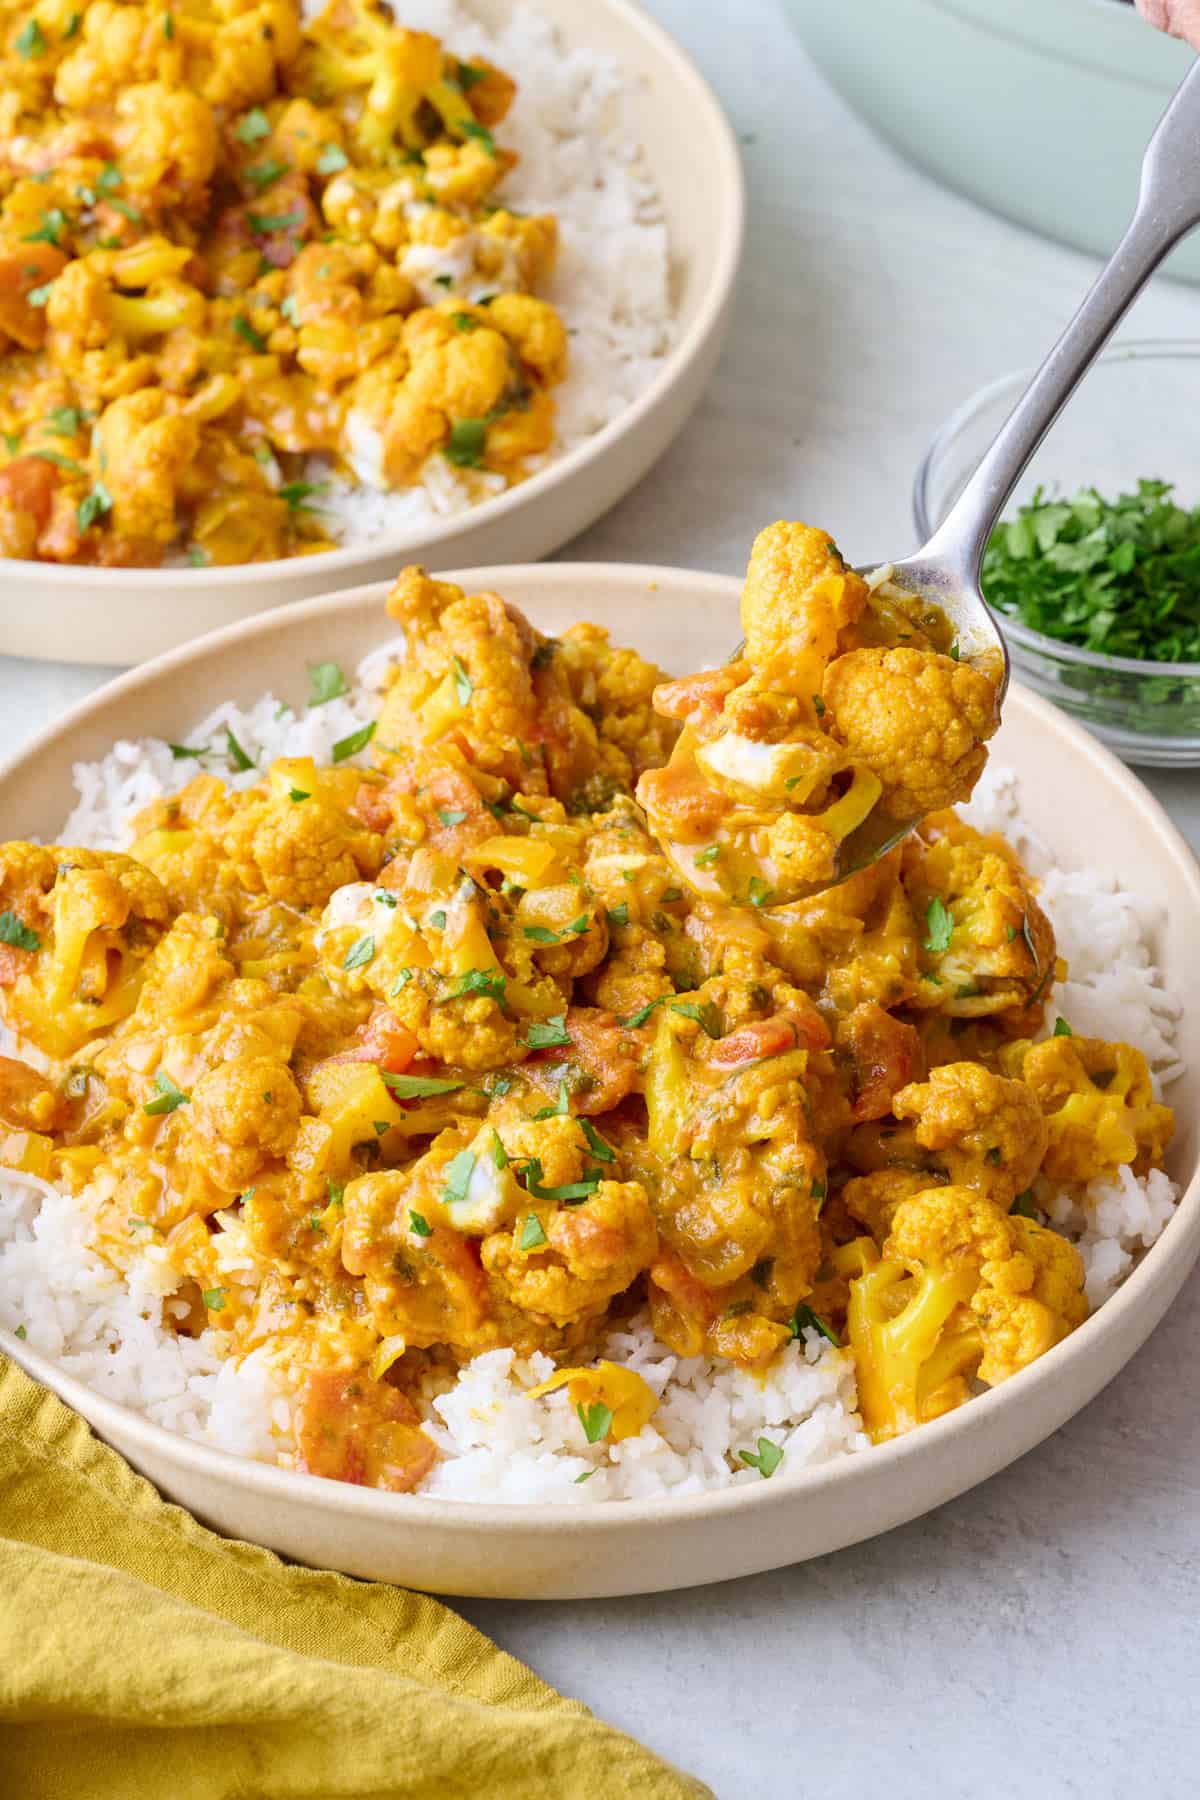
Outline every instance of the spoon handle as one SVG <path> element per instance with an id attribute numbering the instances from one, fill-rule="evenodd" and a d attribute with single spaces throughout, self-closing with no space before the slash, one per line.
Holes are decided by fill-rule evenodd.
<path id="1" fill-rule="evenodd" d="M 1041 365 L 941 526 L 920 554 L 922 560 L 940 565 L 955 586 L 976 590 L 988 536 L 1031 457 L 1092 362 L 1156 268 L 1175 245 L 1200 219 L 1200 62 L 1198 58 L 1171 101 L 1145 151 L 1136 210 L 1124 236 L 1052 350 Z"/>

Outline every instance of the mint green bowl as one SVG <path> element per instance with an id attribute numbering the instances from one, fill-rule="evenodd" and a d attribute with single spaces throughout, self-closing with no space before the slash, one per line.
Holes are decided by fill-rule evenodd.
<path id="1" fill-rule="evenodd" d="M 1082 250 L 1107 255 L 1115 245 L 1131 213 L 1144 146 L 1170 95 L 1191 65 L 1192 51 L 1152 29 L 1122 0 L 884 0 L 783 0 L 807 50 L 832 83 L 880 134 L 938 180 L 1022 225 Z M 1173 255 L 1168 271 L 1177 278 L 1200 282 L 1200 235 Z"/>

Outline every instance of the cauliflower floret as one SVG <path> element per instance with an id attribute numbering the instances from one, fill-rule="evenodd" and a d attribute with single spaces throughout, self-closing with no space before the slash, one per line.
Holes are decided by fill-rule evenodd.
<path id="1" fill-rule="evenodd" d="M 1159 1164 L 1174 1131 L 1174 1110 L 1156 1101 L 1144 1054 L 1128 1044 L 1076 1036 L 1058 1036 L 1028 1047 L 1016 1046 L 1009 1054 L 1044 1112 L 1048 1146 L 1041 1169 L 1050 1180 L 1082 1184 L 1127 1165 L 1142 1175 Z"/>
<path id="2" fill-rule="evenodd" d="M 951 813 L 927 818 L 920 834 L 908 840 L 903 849 L 903 881 L 915 916 L 926 927 L 921 935 L 921 977 L 915 1003 L 957 1017 L 981 1017 L 1027 1008 L 1038 1008 L 1028 1029 L 1035 1030 L 1044 997 L 1057 973 L 1061 977 L 1052 925 L 1035 898 L 1034 887 L 1003 838 L 978 833 Z"/>
<path id="3" fill-rule="evenodd" d="M 238 795 L 220 841 L 245 889 L 301 908 L 324 906 L 335 890 L 378 873 L 383 847 L 379 834 L 367 829 L 349 807 L 363 779 L 356 770 L 318 770 L 310 758 L 280 759 L 271 768 L 267 785 Z"/>
<path id="4" fill-rule="evenodd" d="M 287 1064 L 273 1055 L 256 1055 L 226 1061 L 202 1075 L 193 1088 L 186 1121 L 190 1146 L 206 1174 L 221 1188 L 237 1193 L 248 1187 L 268 1159 L 284 1157 L 295 1139 L 301 1112 L 300 1094 Z"/>
<path id="5" fill-rule="evenodd" d="M 171 204 L 194 206 L 204 202 L 220 149 L 218 128 L 211 107 L 198 96 L 160 81 L 136 85 L 123 90 L 116 101 L 117 125 L 115 140 L 121 155 L 121 173 L 140 200 L 150 200 L 158 209 Z"/>
<path id="6" fill-rule="evenodd" d="M 991 1385 L 1014 1374 L 1075 1329 L 1087 1315 L 1082 1262 L 1073 1246 L 1053 1233 L 1003 1211 L 995 1202 L 970 1188 L 950 1186 L 918 1192 L 897 1206 L 880 1261 L 871 1240 L 858 1240 L 833 1254 L 841 1273 L 853 1272 L 847 1316 L 849 1338 L 856 1357 L 859 1402 L 864 1421 L 876 1442 L 898 1435 L 962 1403 L 968 1396 L 967 1377 L 972 1373 Z"/>
<path id="7" fill-rule="evenodd" d="M 0 912 L 14 921 L 0 955 L 0 983 L 8 1022 L 52 1056 L 68 1056 L 90 1037 L 124 1019 L 135 1007 L 148 957 L 171 916 L 166 894 L 152 873 L 124 854 L 14 842 L 0 847 Z"/>
<path id="8" fill-rule="evenodd" d="M 559 1326 L 600 1314 L 614 1295 L 624 1291 L 654 1259 L 658 1236 L 648 1198 L 640 1183 L 604 1179 L 576 1205 L 557 1205 L 551 1200 L 533 1200 L 509 1230 L 486 1237 L 481 1250 L 483 1267 L 504 1301 L 521 1311 L 546 1317 Z M 583 1158 L 574 1159 L 581 1173 Z"/>
<path id="9" fill-rule="evenodd" d="M 801 677 L 797 690 L 808 696 L 819 691 L 824 666 L 836 655 L 839 635 L 859 618 L 867 602 L 867 585 L 844 561 L 829 534 L 797 522 L 780 521 L 759 531 L 753 546 L 742 593 L 741 614 L 747 660 L 758 668 L 779 661 L 788 671 L 787 688 L 793 688 L 792 669 Z"/>
<path id="10" fill-rule="evenodd" d="M 55 100 L 64 108 L 85 109 L 106 103 L 132 84 L 179 78 L 181 59 L 180 43 L 164 34 L 161 16 L 139 6 L 115 3 L 111 0 L 94 0 L 84 10 L 79 39 L 59 66 L 55 79 Z"/>
<path id="11" fill-rule="evenodd" d="M 214 23 L 201 31 L 188 24 L 187 86 L 211 105 L 233 111 L 273 97 L 280 84 L 280 75 L 295 61 L 302 44 L 299 9 L 289 0 L 213 0 Z"/>
<path id="12" fill-rule="evenodd" d="M 559 314 L 550 304 L 527 294 L 504 293 L 496 296 L 484 311 L 485 318 L 512 346 L 521 362 L 546 386 L 553 386 L 565 379 L 569 342 Z"/>
<path id="13" fill-rule="evenodd" d="M 977 1063 L 959 1062 L 934 1067 L 926 1084 L 910 1084 L 895 1096 L 893 1111 L 898 1119 L 916 1121 L 915 1136 L 919 1146 L 933 1152 L 953 1184 L 974 1188 L 1006 1206 L 1033 1183 L 1046 1150 L 1048 1135 L 1036 1094 L 1024 1082 L 1003 1078 Z"/>
<path id="14" fill-rule="evenodd" d="M 884 785 L 880 805 L 894 819 L 911 820 L 969 798 L 987 759 L 984 745 L 1000 723 L 996 684 L 977 669 L 936 652 L 900 647 L 855 649 L 835 659 L 825 671 L 820 691 L 834 732 L 853 760 L 868 767 Z"/>
<path id="15" fill-rule="evenodd" d="M 841 1190 L 841 1198 L 852 1217 L 866 1226 L 872 1238 L 881 1246 L 890 1232 L 893 1217 L 901 1202 L 929 1189 L 932 1178 L 927 1171 L 904 1168 L 887 1168 L 852 1177 Z"/>
<path id="16" fill-rule="evenodd" d="M 32 350 L 40 348 L 45 339 L 47 324 L 47 306 L 30 304 L 29 293 L 39 294 L 61 274 L 67 260 L 63 252 L 49 243 L 0 245 L 0 348 L 6 336 L 23 349 Z"/>
<path id="17" fill-rule="evenodd" d="M 195 421 L 176 409 L 163 391 L 146 389 L 114 401 L 102 413 L 96 425 L 97 453 L 106 490 L 111 497 L 111 523 L 114 534 L 125 543 L 125 558 L 152 561 L 176 536 L 179 481 L 197 453 L 200 433 Z"/>

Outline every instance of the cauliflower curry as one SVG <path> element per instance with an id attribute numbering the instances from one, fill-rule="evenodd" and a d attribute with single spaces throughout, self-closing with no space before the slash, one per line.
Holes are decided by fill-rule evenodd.
<path id="1" fill-rule="evenodd" d="M 522 478 L 526 460 L 554 441 L 553 388 L 565 375 L 567 338 L 558 313 L 534 293 L 555 259 L 556 220 L 507 211 L 496 190 L 516 159 L 494 136 L 515 95 L 514 81 L 489 63 L 461 63 L 431 35 L 403 29 L 373 0 L 334 0 L 308 25 L 296 0 L 193 0 L 150 7 L 133 0 L 0 1 L 0 556 L 63 562 L 153 567 L 170 556 L 203 565 L 252 562 L 329 548 L 310 459 L 377 489 L 407 488 L 430 456 L 442 455 L 479 491 Z"/>
<path id="2" fill-rule="evenodd" d="M 858 866 L 842 849 L 873 814 L 885 847 L 919 818 L 968 798 L 986 762 L 985 742 L 998 727 L 1001 659 L 992 651 L 973 664 L 959 660 L 950 622 L 939 607 L 886 581 L 868 582 L 846 564 L 828 534 L 780 522 L 758 534 L 741 600 L 744 645 L 733 662 L 664 685 L 655 699 L 658 709 L 684 726 L 669 764 L 645 774 L 637 792 L 656 837 L 684 880 L 697 891 L 755 907 L 771 906 L 825 888 Z"/>
<path id="3" fill-rule="evenodd" d="M 127 854 L 13 843 L 0 847 L 0 1005 L 24 1057 L 0 1061 L 0 1160 L 72 1186 L 92 1215 L 96 1244 L 119 1269 L 153 1245 L 174 1329 L 216 1328 L 234 1356 L 265 1349 L 293 1398 L 289 1465 L 345 1480 L 411 1489 L 438 1454 L 420 1425 L 419 1397 L 479 1351 L 507 1345 L 552 1356 L 590 1437 L 636 1433 L 656 1404 L 639 1374 L 593 1358 L 613 1320 L 647 1303 L 660 1339 L 681 1357 L 709 1354 L 761 1371 L 789 1339 L 814 1328 L 851 1347 L 865 1424 L 878 1440 L 907 1430 L 1025 1367 L 1085 1318 L 1082 1264 L 1074 1246 L 1039 1221 L 1041 1178 L 1078 1186 L 1125 1163 L 1142 1172 L 1161 1159 L 1173 1122 L 1130 1046 L 1040 1032 L 1060 961 L 1034 886 L 1009 846 L 942 809 L 873 867 L 803 903 L 749 910 L 682 885 L 633 798 L 672 751 L 678 686 L 591 624 L 546 639 L 509 603 L 405 569 L 387 601 L 408 642 L 373 724 L 335 747 L 331 766 L 283 758 L 241 790 L 206 770 L 141 813 Z M 829 542 L 803 526 L 776 525 L 755 550 L 746 608 L 764 641 L 792 630 L 798 568 L 828 581 Z M 921 793 L 949 799 L 965 776 L 924 764 Z"/>

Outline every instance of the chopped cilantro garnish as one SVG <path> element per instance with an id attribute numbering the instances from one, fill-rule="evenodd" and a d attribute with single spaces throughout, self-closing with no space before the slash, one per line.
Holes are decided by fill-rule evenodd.
<path id="1" fill-rule="evenodd" d="M 526 1216 L 519 1240 L 519 1247 L 522 1252 L 527 1252 L 545 1245 L 549 1241 L 539 1218 L 534 1212 Z"/>
<path id="2" fill-rule="evenodd" d="M 97 180 L 96 185 L 102 192 L 109 194 L 123 184 L 123 178 L 119 169 L 111 162 L 105 164 Z"/>
<path id="3" fill-rule="evenodd" d="M 570 1111 L 568 1087 L 565 1080 L 559 1080 L 556 1103 L 538 1110 L 533 1116 L 537 1120 L 558 1116 L 568 1116 Z"/>
<path id="4" fill-rule="evenodd" d="M 163 14 L 162 19 L 163 36 L 168 40 L 173 40 L 175 33 L 175 27 L 173 15 L 168 11 Z"/>
<path id="5" fill-rule="evenodd" d="M 502 1169 L 508 1166 L 509 1159 L 503 1143 L 497 1131 L 493 1127 L 491 1153 L 494 1166 L 498 1169 Z"/>
<path id="6" fill-rule="evenodd" d="M 547 1021 L 534 1021 L 529 1025 L 526 1037 L 526 1045 L 532 1049 L 569 1046 L 572 1040 L 565 1026 L 565 1014 L 551 1016 Z"/>
<path id="7" fill-rule="evenodd" d="M 461 1150 L 454 1155 L 446 1165 L 443 1198 L 447 1204 L 460 1204 L 466 1200 L 469 1186 L 477 1161 L 475 1153 L 469 1150 Z"/>
<path id="8" fill-rule="evenodd" d="M 366 748 L 374 736 L 376 729 L 376 722 L 372 721 L 357 731 L 334 743 L 332 750 L 332 759 L 334 763 L 339 763 L 359 753 Z"/>
<path id="9" fill-rule="evenodd" d="M 79 432 L 82 416 L 79 409 L 73 406 L 60 406 L 51 410 L 47 416 L 47 425 L 56 436 L 74 437 Z"/>
<path id="10" fill-rule="evenodd" d="M 261 107 L 254 107 L 242 117 L 235 128 L 235 135 L 244 145 L 261 141 L 271 135 L 271 127 L 266 114 Z"/>
<path id="11" fill-rule="evenodd" d="M 826 709 L 824 701 L 820 695 L 814 694 L 812 698 L 813 709 L 817 717 L 820 718 L 824 716 Z"/>
<path id="12" fill-rule="evenodd" d="M 20 1341 L 27 1341 L 27 1329 L 24 1323 L 19 1323 L 15 1329 L 14 1334 Z"/>
<path id="13" fill-rule="evenodd" d="M 711 867 L 716 861 L 720 853 L 720 845 L 711 845 L 695 855 L 694 862 L 695 867 Z"/>
<path id="14" fill-rule="evenodd" d="M 1094 488 L 1085 488 L 1064 499 L 1053 498 L 1040 486 L 1016 515 L 993 530 L 984 558 L 981 583 L 991 605 L 1049 637 L 1099 653 L 1160 662 L 1200 661 L 1200 508 L 1182 508 L 1172 498 L 1173 484 L 1157 479 L 1141 479 L 1135 490 L 1108 501 Z"/>
<path id="15" fill-rule="evenodd" d="M 629 909 L 628 902 L 622 901 L 615 907 L 608 909 L 606 915 L 609 925 L 616 928 L 627 926 L 629 922 Z"/>
<path id="16" fill-rule="evenodd" d="M 587 1406 L 580 1403 L 575 1408 L 588 1443 L 593 1444 L 602 1440 L 609 1432 L 613 1417 L 612 1409 L 599 1401 Z"/>
<path id="17" fill-rule="evenodd" d="M 409 1213 L 410 1230 L 416 1235 L 423 1238 L 429 1237 L 432 1233 L 432 1229 L 428 1222 L 422 1214 L 410 1208 Z"/>
<path id="18" fill-rule="evenodd" d="M 1036 1218 L 1036 1211 L 1031 1190 L 1025 1190 L 1015 1198 L 1009 1209 L 1010 1215 L 1022 1217 L 1032 1220 Z"/>
<path id="19" fill-rule="evenodd" d="M 536 926 L 524 926 L 524 936 L 532 942 L 542 945 L 549 945 L 558 944 L 561 940 L 561 933 L 551 928 Z"/>
<path id="20" fill-rule="evenodd" d="M 14 41 L 14 46 L 18 54 L 26 60 L 42 56 L 46 49 L 46 40 L 36 19 L 29 19 L 22 28 Z"/>
<path id="21" fill-rule="evenodd" d="M 67 223 L 64 213 L 59 208 L 52 208 L 41 212 L 41 223 L 38 229 L 24 236 L 22 242 L 45 242 L 58 246 Z"/>
<path id="22" fill-rule="evenodd" d="M 226 752 L 235 769 L 244 772 L 256 767 L 254 761 L 246 752 L 234 734 L 232 728 L 226 727 Z"/>
<path id="23" fill-rule="evenodd" d="M 761 908 L 769 904 L 773 896 L 772 889 L 760 878 L 756 876 L 750 879 L 748 886 L 748 899 L 750 904 L 757 908 Z"/>
<path id="24" fill-rule="evenodd" d="M 444 909 L 439 908 L 430 913 L 427 921 L 428 925 L 437 930 L 444 931 L 447 923 L 447 915 Z"/>
<path id="25" fill-rule="evenodd" d="M 458 62 L 457 67 L 457 78 L 458 84 L 464 93 L 469 92 L 472 87 L 486 79 L 488 71 L 468 63 Z"/>
<path id="26" fill-rule="evenodd" d="M 157 1098 L 144 1104 L 142 1109 L 145 1114 L 156 1116 L 170 1114 L 182 1105 L 189 1103 L 191 1097 L 178 1087 L 166 1072 L 160 1070 L 156 1075 L 154 1084 L 157 1091 Z"/>
<path id="27" fill-rule="evenodd" d="M 496 145 L 493 135 L 487 128 L 475 121 L 464 121 L 459 125 L 464 136 L 478 143 L 492 156 L 496 156 Z"/>
<path id="28" fill-rule="evenodd" d="M 670 996 L 662 995 L 619 1021 L 624 1027 L 637 1028 L 643 1025 L 658 1006 L 662 1004 Z"/>
<path id="29" fill-rule="evenodd" d="M 836 1347 L 840 1347 L 840 1338 L 827 1321 L 806 1305 L 798 1304 L 789 1322 L 792 1338 L 798 1338 L 804 1329 L 813 1329 Z"/>
<path id="30" fill-rule="evenodd" d="M 392 1094 L 400 1100 L 437 1097 L 461 1090 L 464 1084 L 459 1081 L 391 1073 L 381 1068 L 381 1078 Z"/>
<path id="31" fill-rule="evenodd" d="M 251 212 L 247 215 L 252 231 L 257 235 L 268 235 L 287 230 L 302 223 L 304 215 L 299 211 L 292 211 L 284 214 L 266 215 Z M 259 166 L 264 169 L 277 168 L 277 173 L 270 176 L 271 180 L 277 179 L 279 173 L 284 172 L 285 165 L 273 165 L 268 163 Z"/>
<path id="32" fill-rule="evenodd" d="M 37 932 L 26 926 L 12 910 L 0 911 L 0 943 L 27 951 L 35 951 L 39 949 L 41 940 Z"/>
<path id="33" fill-rule="evenodd" d="M 452 425 L 443 454 L 455 466 L 463 468 L 477 468 L 481 466 L 486 442 L 486 421 L 478 418 L 456 420 Z"/>
<path id="34" fill-rule="evenodd" d="M 257 353 L 264 353 L 267 347 L 267 341 L 254 327 L 244 315 L 237 315 L 232 322 L 233 330 Z"/>
<path id="35" fill-rule="evenodd" d="M 468 815 L 464 810 L 456 809 L 448 809 L 438 808 L 438 817 L 442 825 L 447 828 L 451 828 L 465 821 Z"/>
<path id="36" fill-rule="evenodd" d="M 472 681 L 460 658 L 456 654 L 452 659 L 451 665 L 457 699 L 460 705 L 465 707 L 471 700 L 474 690 Z"/>
<path id="37" fill-rule="evenodd" d="M 768 1438 L 760 1436 L 757 1443 L 757 1454 L 742 1449 L 738 1453 L 739 1459 L 749 1467 L 756 1468 L 764 1479 L 770 1478 L 779 1467 L 784 1458 L 784 1450 L 777 1444 Z"/>
<path id="38" fill-rule="evenodd" d="M 283 485 L 278 490 L 279 497 L 285 501 L 290 513 L 305 509 L 310 496 L 324 491 L 324 484 L 314 484 L 300 479 Z"/>
<path id="39" fill-rule="evenodd" d="M 346 953 L 342 965 L 343 969 L 349 971 L 370 963 L 375 956 L 376 948 L 374 937 L 370 934 L 365 934 L 352 944 Z"/>
<path id="40" fill-rule="evenodd" d="M 336 144 L 329 144 L 323 148 L 316 162 L 316 172 L 323 176 L 329 176 L 344 170 L 348 165 L 349 160 L 345 152 Z"/>
<path id="41" fill-rule="evenodd" d="M 609 1163 L 614 1161 L 615 1153 L 611 1145 L 601 1136 L 588 1118 L 584 1117 L 578 1120 L 591 1152 L 600 1162 Z"/>
<path id="42" fill-rule="evenodd" d="M 207 753 L 207 747 L 193 747 L 181 744 L 172 743 L 168 745 L 174 760 L 199 759 Z"/>
<path id="43" fill-rule="evenodd" d="M 289 790 L 289 799 L 294 803 L 299 803 L 304 801 L 311 797 L 310 792 L 294 787 Z"/>
<path id="44" fill-rule="evenodd" d="M 283 175 L 288 172 L 289 166 L 286 162 L 273 158 L 269 158 L 260 163 L 246 167 L 243 172 L 244 178 L 254 186 L 257 192 L 261 192 L 274 183 Z M 260 220 L 258 215 L 251 214 L 250 218 L 253 230 L 260 231 L 267 228 L 270 222 Z M 300 215 L 287 215 L 288 222 L 298 222 Z"/>
<path id="45" fill-rule="evenodd" d="M 224 1310 L 226 1303 L 225 1290 L 219 1287 L 202 1291 L 201 1297 L 204 1305 L 209 1311 L 218 1312 Z"/>
<path id="46" fill-rule="evenodd" d="M 110 512 L 113 504 L 111 495 L 102 481 L 97 480 L 89 492 L 80 503 L 77 512 L 77 521 L 81 531 L 87 531 L 95 521 Z"/>
<path id="47" fill-rule="evenodd" d="M 935 954 L 944 953 L 949 947 L 953 936 L 954 924 L 953 916 L 940 897 L 935 896 L 930 902 L 926 912 L 927 936 L 923 947 L 928 951 Z"/>
<path id="48" fill-rule="evenodd" d="M 132 223 L 139 225 L 142 221 L 142 215 L 140 211 L 127 201 L 110 194 L 107 198 L 107 204 Z"/>
<path id="49" fill-rule="evenodd" d="M 723 1022 L 719 1010 L 711 1000 L 699 1004 L 685 1001 L 676 1001 L 671 1003 L 670 1010 L 700 1024 L 710 1038 L 717 1039 L 723 1035 Z"/>
<path id="50" fill-rule="evenodd" d="M 46 305 L 54 285 L 53 281 L 28 289 L 25 297 L 29 305 L 36 308 Z"/>
<path id="51" fill-rule="evenodd" d="M 307 706 L 316 707 L 347 693 L 349 689 L 344 673 L 336 662 L 328 661 L 308 666 L 310 693 Z"/>
<path id="52" fill-rule="evenodd" d="M 78 475 L 83 475 L 83 470 L 78 462 L 59 453 L 49 450 L 39 449 L 30 453 L 37 459 L 45 461 L 67 473 Z"/>
<path id="53" fill-rule="evenodd" d="M 1061 1017 L 1056 1017 L 1052 1035 L 1057 1038 L 1074 1036 L 1071 1026 Z"/>
<path id="54" fill-rule="evenodd" d="M 506 983 L 504 976 L 497 971 L 471 969 L 459 975 L 452 986 L 448 997 L 452 999 L 472 995 L 478 995 L 493 999 L 502 1004 L 504 1000 Z"/>

